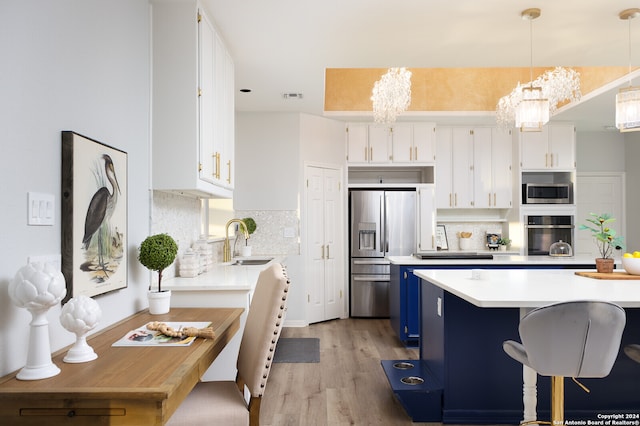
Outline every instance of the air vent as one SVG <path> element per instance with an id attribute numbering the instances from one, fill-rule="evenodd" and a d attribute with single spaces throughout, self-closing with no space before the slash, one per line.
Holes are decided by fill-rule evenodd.
<path id="1" fill-rule="evenodd" d="M 281 96 L 283 96 L 283 99 L 301 99 L 303 98 L 303 94 L 301 93 L 285 93 Z"/>

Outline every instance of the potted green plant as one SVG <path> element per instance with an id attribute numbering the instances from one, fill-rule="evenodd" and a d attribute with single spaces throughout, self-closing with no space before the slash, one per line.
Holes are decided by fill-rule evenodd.
<path id="1" fill-rule="evenodd" d="M 621 249 L 624 245 L 624 241 L 622 236 L 618 236 L 615 230 L 608 225 L 616 220 L 607 213 L 598 214 L 590 213 L 591 218 L 586 218 L 587 224 L 581 224 L 579 227 L 580 230 L 589 230 L 594 238 L 600 257 L 596 259 L 596 268 L 598 272 L 611 273 L 613 270 L 614 261 L 612 257 L 614 249 Z"/>
<path id="2" fill-rule="evenodd" d="M 249 235 L 253 234 L 257 228 L 257 224 L 253 218 L 248 217 L 243 219 L 242 220 L 246 226 L 247 232 Z M 245 240 L 245 245 L 242 249 L 242 256 L 251 256 L 251 247 L 248 243 L 248 239 Z"/>
<path id="3" fill-rule="evenodd" d="M 151 285 L 149 290 L 149 311 L 153 314 L 169 313 L 170 304 L 171 291 L 163 291 L 161 287 L 162 276 L 163 270 L 173 263 L 177 255 L 178 247 L 174 239 L 167 234 L 157 234 L 148 237 L 142 242 L 139 248 L 138 259 L 143 266 L 152 271 L 158 272 L 158 291 L 151 291 Z"/>
<path id="4" fill-rule="evenodd" d="M 507 247 L 511 244 L 511 239 L 504 237 L 506 238 L 499 238 L 498 242 L 501 251 L 506 251 Z"/>

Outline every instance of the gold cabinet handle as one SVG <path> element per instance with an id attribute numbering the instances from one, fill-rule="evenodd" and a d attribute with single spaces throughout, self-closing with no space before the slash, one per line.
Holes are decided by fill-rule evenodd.
<path id="1" fill-rule="evenodd" d="M 490 207 L 491 205 L 491 193 L 489 193 L 488 196 L 488 203 Z"/>
<path id="2" fill-rule="evenodd" d="M 366 161 L 370 160 L 368 158 L 368 150 L 366 146 L 364 149 L 365 156 L 363 157 L 365 157 L 365 161 Z"/>
<path id="3" fill-rule="evenodd" d="M 545 154 L 545 167 L 548 167 L 548 154 Z"/>
<path id="4" fill-rule="evenodd" d="M 228 174 L 227 183 L 231 184 L 231 161 L 230 159 L 227 163 L 228 167 Z"/>
<path id="5" fill-rule="evenodd" d="M 450 193 L 449 196 L 449 206 L 452 207 L 452 193 Z"/>
<path id="6" fill-rule="evenodd" d="M 550 166 L 553 167 L 554 165 L 553 153 L 550 154 L 551 162 Z"/>
<path id="7" fill-rule="evenodd" d="M 369 150 L 370 150 L 369 161 L 372 161 L 373 159 L 373 147 L 370 147 Z"/>
<path id="8" fill-rule="evenodd" d="M 417 145 L 414 149 L 414 161 L 417 161 L 418 159 L 418 149 Z"/>
<path id="9" fill-rule="evenodd" d="M 413 151 L 411 147 L 409 147 L 410 155 L 410 161 L 411 161 L 413 160 L 412 155 L 413 155 Z"/>
<path id="10" fill-rule="evenodd" d="M 330 259 L 330 255 L 329 251 L 330 247 L 328 243 L 326 246 L 326 258 L 329 259 Z"/>
<path id="11" fill-rule="evenodd" d="M 321 257 L 321 259 L 325 259 L 325 247 L 323 244 L 321 247 L 322 252 Z"/>
<path id="12" fill-rule="evenodd" d="M 454 206 L 457 207 L 457 193 L 455 193 L 454 199 L 455 203 L 454 201 Z"/>
<path id="13" fill-rule="evenodd" d="M 213 174 L 214 178 L 216 179 L 220 179 L 220 153 L 218 152 L 217 151 L 214 155 L 215 170 Z"/>

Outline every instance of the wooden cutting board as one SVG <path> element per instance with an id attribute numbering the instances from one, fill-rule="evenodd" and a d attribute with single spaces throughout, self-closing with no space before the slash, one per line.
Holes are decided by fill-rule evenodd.
<path id="1" fill-rule="evenodd" d="M 615 271 L 611 273 L 604 273 L 583 271 L 575 272 L 576 275 L 582 276 L 590 278 L 608 280 L 640 280 L 640 275 L 632 275 L 627 273 L 623 271 Z"/>

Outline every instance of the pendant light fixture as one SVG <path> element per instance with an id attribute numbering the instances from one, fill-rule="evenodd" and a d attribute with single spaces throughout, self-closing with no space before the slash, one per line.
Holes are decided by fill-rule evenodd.
<path id="1" fill-rule="evenodd" d="M 549 121 L 549 100 L 543 96 L 542 86 L 533 86 L 533 37 L 532 30 L 533 20 L 537 19 L 542 12 L 537 8 L 525 9 L 521 14 L 522 19 L 529 20 L 530 24 L 530 83 L 529 87 L 522 87 L 522 99 L 516 109 L 515 120 L 515 124 L 522 132 L 531 131 L 541 131 L 543 125 Z"/>
<path id="2" fill-rule="evenodd" d="M 640 87 L 636 86 L 632 86 L 630 77 L 629 82 L 629 87 L 620 89 L 616 97 L 616 127 L 622 132 L 640 131 Z M 628 37 L 629 77 L 631 74 L 631 20 L 640 14 L 640 9 L 636 8 L 623 10 L 619 14 L 619 18 L 628 21 Z"/>
<path id="3" fill-rule="evenodd" d="M 404 67 L 400 68 L 390 68 L 374 85 L 371 98 L 373 105 L 374 121 L 377 123 L 391 123 L 395 122 L 397 116 L 406 110 L 410 104 L 411 100 L 411 72 Z"/>

